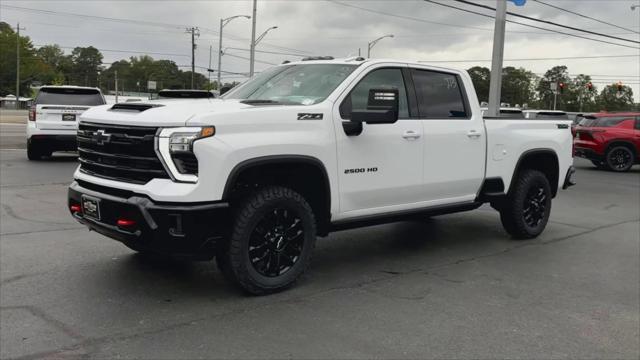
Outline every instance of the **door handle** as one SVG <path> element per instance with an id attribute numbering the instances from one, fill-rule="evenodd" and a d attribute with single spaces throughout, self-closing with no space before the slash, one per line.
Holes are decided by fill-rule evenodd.
<path id="1" fill-rule="evenodd" d="M 412 130 L 408 130 L 404 132 L 402 136 L 405 139 L 410 140 L 414 140 L 420 138 L 420 134 L 415 131 Z"/>
<path id="2" fill-rule="evenodd" d="M 479 132 L 475 130 L 471 130 L 467 132 L 467 136 L 470 138 L 479 138 L 482 134 Z"/>

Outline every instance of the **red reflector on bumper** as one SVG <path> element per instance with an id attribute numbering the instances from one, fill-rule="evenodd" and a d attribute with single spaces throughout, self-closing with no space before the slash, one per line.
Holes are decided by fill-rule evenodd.
<path id="1" fill-rule="evenodd" d="M 80 205 L 76 204 L 72 204 L 74 205 L 70 205 L 70 208 L 71 212 L 76 213 L 77 213 L 81 212 L 81 208 Z"/>
<path id="2" fill-rule="evenodd" d="M 117 226 L 122 227 L 130 227 L 136 224 L 137 223 L 133 220 L 127 219 L 118 219 L 117 222 Z"/>

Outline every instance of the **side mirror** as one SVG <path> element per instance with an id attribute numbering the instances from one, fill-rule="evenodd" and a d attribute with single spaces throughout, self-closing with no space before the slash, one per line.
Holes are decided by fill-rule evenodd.
<path id="1" fill-rule="evenodd" d="M 219 92 L 220 96 L 224 94 L 230 90 L 231 90 L 231 87 L 229 86 L 224 86 L 222 87 L 221 87 Z"/>
<path id="2" fill-rule="evenodd" d="M 399 106 L 399 93 L 398 89 L 394 88 L 392 89 L 370 89 L 367 106 L 367 110 L 353 110 L 351 114 L 351 122 L 373 124 L 390 124 L 394 123 L 398 120 Z"/>

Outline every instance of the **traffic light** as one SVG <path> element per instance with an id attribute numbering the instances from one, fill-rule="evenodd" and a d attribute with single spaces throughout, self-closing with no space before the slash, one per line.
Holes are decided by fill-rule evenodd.
<path id="1" fill-rule="evenodd" d="M 623 85 L 621 81 L 620 81 L 615 85 L 617 86 L 617 90 L 618 92 L 622 92 L 623 90 Z"/>
<path id="2" fill-rule="evenodd" d="M 591 91 L 595 90 L 593 88 L 593 84 L 590 82 L 589 81 L 586 85 L 587 90 L 591 92 Z"/>
<path id="3" fill-rule="evenodd" d="M 559 91 L 561 95 L 564 91 L 565 85 L 563 82 L 559 82 L 558 85 Z"/>

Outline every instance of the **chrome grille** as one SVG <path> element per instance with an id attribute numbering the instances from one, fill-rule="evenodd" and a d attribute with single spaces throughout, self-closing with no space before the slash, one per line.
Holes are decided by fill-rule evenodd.
<path id="1" fill-rule="evenodd" d="M 170 178 L 164 168 L 155 151 L 155 135 L 158 129 L 154 127 L 138 127 L 85 123 L 81 123 L 78 130 L 77 137 L 80 166 L 80 171 L 93 175 L 114 180 L 143 184 L 154 178 Z"/>

